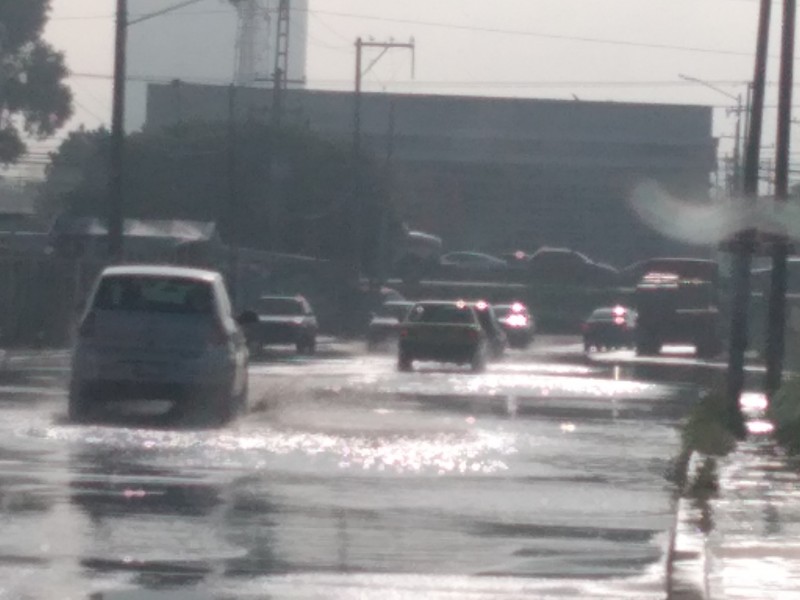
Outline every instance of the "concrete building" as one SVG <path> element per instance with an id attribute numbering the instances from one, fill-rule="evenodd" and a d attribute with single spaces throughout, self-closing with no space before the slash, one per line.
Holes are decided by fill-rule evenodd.
<path id="1" fill-rule="evenodd" d="M 279 0 L 204 0 L 163 14 L 165 0 L 129 0 L 128 63 L 129 82 L 126 104 L 126 127 L 129 132 L 143 127 L 146 116 L 147 83 L 178 81 L 225 85 L 235 82 L 240 84 L 270 86 L 275 64 L 276 17 Z M 294 87 L 301 87 L 305 77 L 308 13 L 308 0 L 292 0 L 290 14 L 289 77 Z M 136 22 L 145 15 L 153 17 Z"/>
<path id="2" fill-rule="evenodd" d="M 687 247 L 643 226 L 626 201 L 633 186 L 644 180 L 654 180 L 674 194 L 703 201 L 709 198 L 710 177 L 716 168 L 716 141 L 712 135 L 712 112 L 710 107 L 593 102 L 413 95 L 365 94 L 363 98 L 362 127 L 365 150 L 380 159 L 391 153 L 397 202 L 410 226 L 442 236 L 448 250 L 472 249 L 493 252 L 521 249 L 532 251 L 541 246 L 566 246 L 620 266 L 647 257 L 666 254 L 704 255 L 708 249 Z M 148 96 L 147 129 L 158 129 L 186 120 L 223 120 L 228 116 L 228 89 L 219 86 L 151 85 Z M 348 93 L 291 89 L 287 99 L 287 114 L 312 130 L 347 143 L 352 139 L 354 96 Z M 237 118 L 267 118 L 271 97 L 260 89 L 239 89 L 236 110 Z"/>

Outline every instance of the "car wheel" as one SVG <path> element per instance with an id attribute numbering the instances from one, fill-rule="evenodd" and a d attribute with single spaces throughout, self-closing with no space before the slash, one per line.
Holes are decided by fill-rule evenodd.
<path id="1" fill-rule="evenodd" d="M 231 388 L 224 388 L 215 386 L 200 393 L 204 399 L 201 403 L 204 410 L 203 416 L 207 419 L 212 426 L 222 426 L 231 420 L 235 414 L 239 404 L 240 398 L 234 396 Z"/>
<path id="2" fill-rule="evenodd" d="M 470 366 L 472 371 L 477 373 L 484 372 L 486 368 L 486 358 L 485 353 L 480 351 L 476 351 L 472 358 Z"/>
<path id="3" fill-rule="evenodd" d="M 259 343 L 255 341 L 248 341 L 247 345 L 250 356 L 254 358 L 259 358 L 263 351 L 263 346 Z"/>
<path id="4" fill-rule="evenodd" d="M 249 380 L 245 379 L 244 385 L 242 391 L 236 396 L 235 405 L 235 409 L 237 413 L 242 414 L 246 414 L 249 409 Z"/>
<path id="5" fill-rule="evenodd" d="M 413 359 L 401 353 L 398 358 L 398 370 L 401 372 L 411 372 L 413 369 Z"/>
<path id="6" fill-rule="evenodd" d="M 85 386 L 75 383 L 71 383 L 70 386 L 68 402 L 68 421 L 76 423 L 82 423 L 88 421 L 90 414 L 91 404 L 91 400 Z"/>
<path id="7" fill-rule="evenodd" d="M 636 351 L 637 355 L 642 356 L 655 356 L 659 354 L 661 349 L 661 343 L 656 340 L 648 339 L 639 342 L 636 346 Z"/>

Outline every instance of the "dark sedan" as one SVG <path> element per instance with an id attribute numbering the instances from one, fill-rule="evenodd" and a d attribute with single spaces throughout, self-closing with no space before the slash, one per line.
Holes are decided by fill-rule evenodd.
<path id="1" fill-rule="evenodd" d="M 587 352 L 593 348 L 599 350 L 626 347 L 633 347 L 635 343 L 635 332 L 637 315 L 635 311 L 627 307 L 620 306 L 597 308 L 586 320 L 582 326 L 584 348 Z"/>
<path id="2" fill-rule="evenodd" d="M 316 349 L 316 340 L 318 329 L 318 323 L 311 306 L 303 296 L 265 296 L 260 299 L 255 310 L 258 316 L 258 322 L 250 326 L 247 331 L 248 343 L 252 353 L 259 354 L 265 345 L 272 345 L 290 344 L 295 346 L 298 353 L 313 354 Z"/>
<path id="3" fill-rule="evenodd" d="M 499 305 L 494 305 L 494 309 L 500 324 L 506 334 L 510 346 L 514 348 L 527 348 L 533 340 L 535 329 L 535 322 L 527 307 L 522 302 L 515 302 L 511 304 Z"/>

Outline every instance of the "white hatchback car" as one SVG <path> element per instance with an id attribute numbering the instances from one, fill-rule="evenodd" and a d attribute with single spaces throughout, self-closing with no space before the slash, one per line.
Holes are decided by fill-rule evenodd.
<path id="1" fill-rule="evenodd" d="M 224 422 L 247 405 L 248 379 L 248 354 L 246 341 L 240 325 L 258 318 L 254 313 L 245 313 L 238 320 L 234 318 L 230 301 L 222 276 L 214 271 L 179 267 L 142 265 L 108 267 L 100 274 L 80 324 L 72 360 L 72 372 L 69 394 L 69 418 L 76 421 L 86 420 L 98 405 L 120 399 L 172 400 L 177 411 L 198 410 L 216 422 Z"/>

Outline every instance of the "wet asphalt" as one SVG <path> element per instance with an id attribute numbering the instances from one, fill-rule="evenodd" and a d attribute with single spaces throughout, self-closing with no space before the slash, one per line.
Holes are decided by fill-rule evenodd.
<path id="1" fill-rule="evenodd" d="M 430 363 L 409 374 L 397 373 L 391 352 L 367 355 L 352 345 L 303 358 L 278 350 L 251 366 L 251 412 L 218 429 L 163 419 L 163 406 L 132 403 L 115 407 L 101 424 L 77 425 L 66 422 L 67 354 L 50 352 L 14 359 L 0 383 L 0 599 L 76 598 L 94 600 L 212 598 L 368 599 L 375 598 L 581 598 L 636 599 L 663 598 L 668 532 L 674 520 L 672 489 L 664 474 L 680 445 L 677 425 L 697 396 L 696 385 L 640 379 L 630 368 L 582 362 L 576 340 L 541 339 L 529 351 L 513 351 L 481 375 Z"/>

